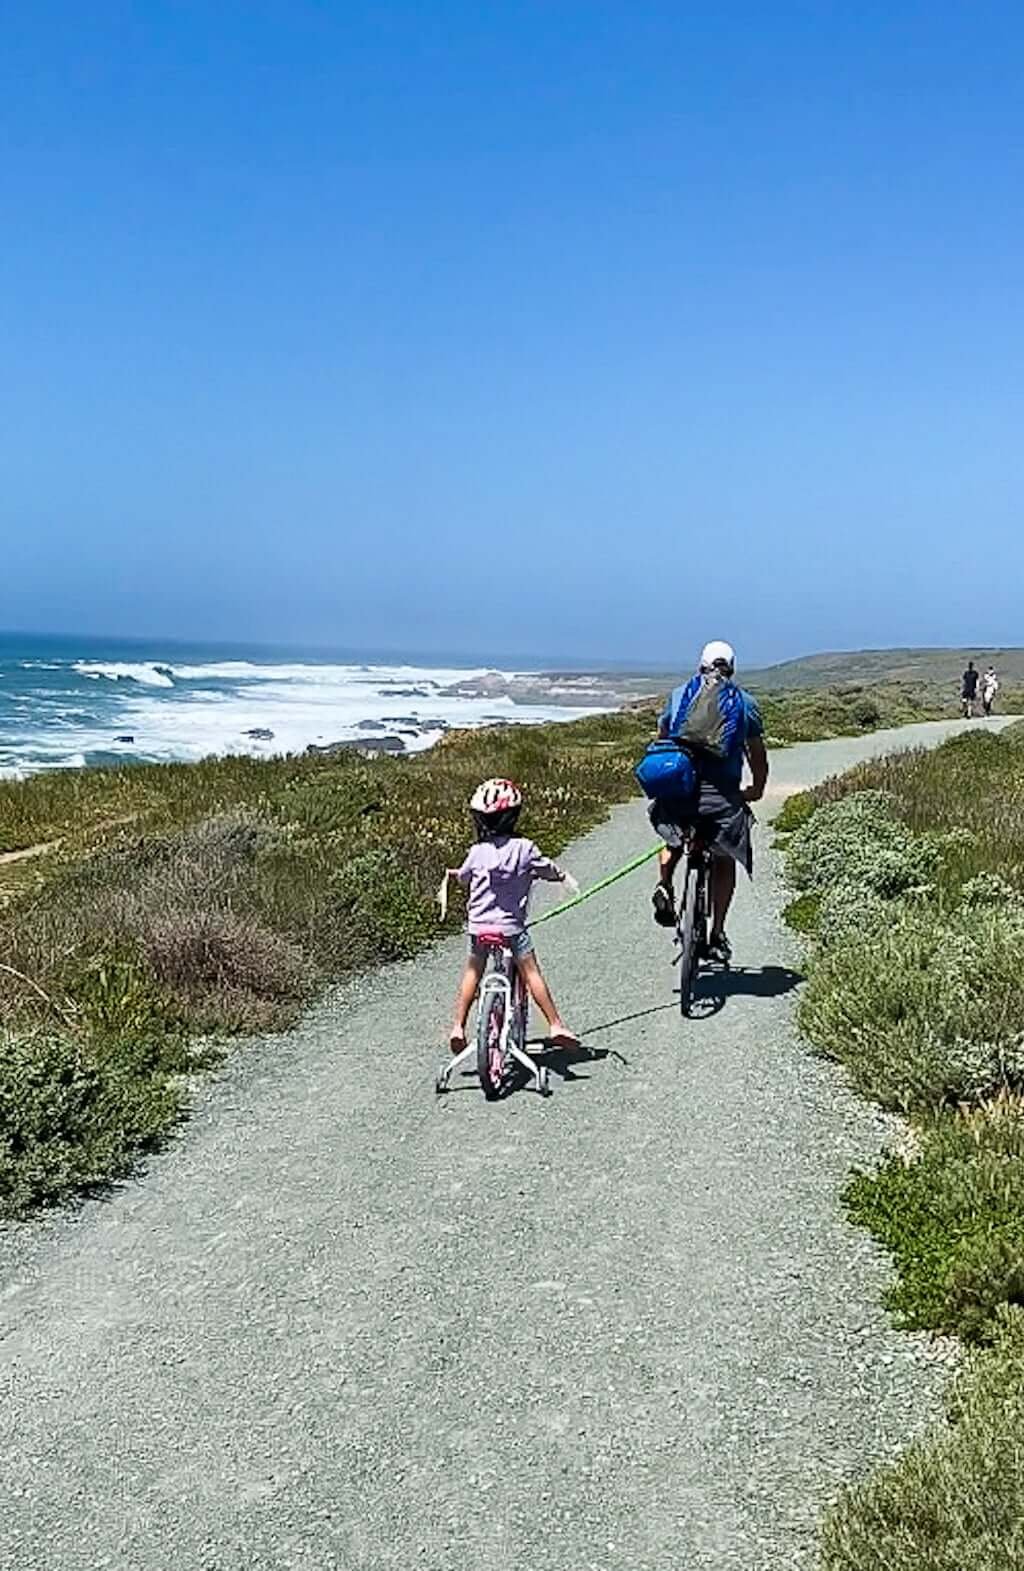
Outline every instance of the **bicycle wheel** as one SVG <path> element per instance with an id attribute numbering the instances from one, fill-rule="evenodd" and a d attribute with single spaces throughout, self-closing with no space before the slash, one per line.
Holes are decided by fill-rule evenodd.
<path id="1" fill-rule="evenodd" d="M 680 1009 L 684 1016 L 689 1016 L 698 966 L 701 921 L 700 900 L 702 869 L 698 863 L 688 860 L 684 888 L 684 895 L 677 932 L 677 937 L 681 947 L 680 962 Z"/>
<path id="2" fill-rule="evenodd" d="M 489 963 L 481 988 L 481 999 L 477 1023 L 477 1071 L 483 1093 L 488 1100 L 497 1099 L 502 1094 L 506 1072 L 505 1053 L 506 1019 L 509 993 L 504 987 L 486 987 L 487 978 L 497 972 L 504 974 L 502 963 L 498 960 Z"/>

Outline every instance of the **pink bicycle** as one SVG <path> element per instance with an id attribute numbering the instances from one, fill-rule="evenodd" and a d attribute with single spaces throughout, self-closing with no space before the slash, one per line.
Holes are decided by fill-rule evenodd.
<path id="1" fill-rule="evenodd" d="M 525 1051 L 529 1010 L 528 994 L 507 939 L 501 933 L 478 934 L 478 941 L 487 947 L 488 955 L 479 990 L 476 1036 L 457 1056 L 447 1059 L 438 1072 L 434 1086 L 439 1095 L 448 1091 L 452 1074 L 474 1061 L 483 1093 L 488 1100 L 497 1100 L 510 1089 L 519 1069 L 528 1075 L 530 1088 L 543 1096 L 551 1095 L 550 1076 L 547 1068 L 537 1064 Z"/>

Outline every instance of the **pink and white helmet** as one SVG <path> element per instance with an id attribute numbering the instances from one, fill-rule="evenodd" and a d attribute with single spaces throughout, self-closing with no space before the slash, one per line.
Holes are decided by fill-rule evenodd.
<path id="1" fill-rule="evenodd" d="M 488 815 L 496 814 L 520 807 L 522 803 L 522 795 L 519 789 L 510 779 L 492 778 L 482 783 L 475 791 L 470 802 L 471 811 Z"/>

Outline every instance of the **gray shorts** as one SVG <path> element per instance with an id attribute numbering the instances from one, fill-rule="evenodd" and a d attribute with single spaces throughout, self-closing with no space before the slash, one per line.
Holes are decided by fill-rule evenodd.
<path id="1" fill-rule="evenodd" d="M 732 857 L 752 877 L 753 855 L 750 829 L 752 818 L 749 808 L 737 794 L 725 793 L 705 780 L 701 785 L 696 805 L 687 810 L 686 805 L 675 802 L 654 800 L 649 809 L 650 820 L 655 830 L 670 849 L 680 849 L 684 845 L 687 833 L 694 828 L 714 854 Z"/>
<path id="2" fill-rule="evenodd" d="M 524 930 L 511 935 L 502 935 L 504 941 L 512 951 L 514 958 L 518 962 L 534 953 L 534 943 L 528 931 Z M 479 935 L 469 934 L 469 954 L 471 958 L 486 959 L 492 946 L 483 942 Z"/>

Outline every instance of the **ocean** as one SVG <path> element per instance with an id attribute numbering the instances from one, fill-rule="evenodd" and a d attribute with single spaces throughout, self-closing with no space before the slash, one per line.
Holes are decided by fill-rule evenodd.
<path id="1" fill-rule="evenodd" d="M 0 634 L 0 776 L 21 777 L 44 769 L 73 768 L 138 761 L 196 760 L 212 754 L 243 753 L 261 757 L 303 751 L 309 746 L 390 736 L 412 752 L 431 745 L 450 727 L 574 718 L 598 706 L 544 700 L 527 671 L 495 671 L 481 665 L 397 663 L 353 657 L 342 660 L 252 648 Z"/>

